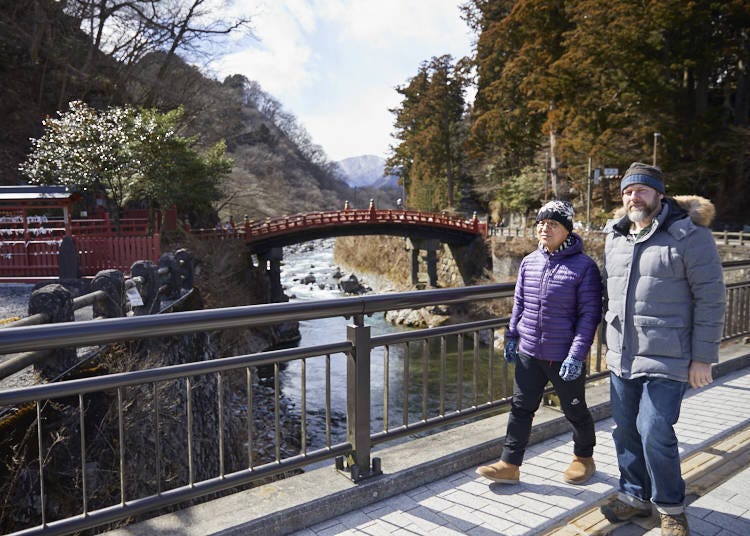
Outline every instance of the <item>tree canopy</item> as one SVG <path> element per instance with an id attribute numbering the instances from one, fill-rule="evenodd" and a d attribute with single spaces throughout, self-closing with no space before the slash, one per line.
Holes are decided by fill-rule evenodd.
<path id="1" fill-rule="evenodd" d="M 231 172 L 232 162 L 225 155 L 225 145 L 221 141 L 201 155 L 195 148 L 198 138 L 179 136 L 178 131 L 183 111 L 178 109 L 163 114 L 151 109 L 138 109 L 131 107 L 113 107 L 100 112 L 79 101 L 72 101 L 67 112 L 58 113 L 59 117 L 44 120 L 44 136 L 32 140 L 32 150 L 26 161 L 21 164 L 20 171 L 31 183 L 68 185 L 78 189 L 86 189 L 103 193 L 114 204 L 115 214 L 130 200 L 146 199 L 165 208 L 175 205 L 181 213 L 202 214 L 211 211 L 211 203 L 220 199 L 219 179 Z"/>
<path id="2" fill-rule="evenodd" d="M 454 207 L 456 194 L 463 180 L 462 159 L 462 123 L 465 107 L 464 92 L 466 83 L 460 69 L 448 54 L 422 64 L 417 75 L 406 84 L 395 89 L 403 96 L 402 107 L 390 111 L 396 115 L 395 125 L 395 137 L 401 141 L 387 162 L 389 172 L 398 175 L 405 190 L 409 207 L 427 210 L 434 210 Z"/>
<path id="3" fill-rule="evenodd" d="M 676 0 L 467 0 L 462 6 L 465 21 L 476 34 L 474 55 L 469 60 L 475 71 L 476 96 L 463 130 L 457 129 L 451 143 L 462 148 L 454 165 L 467 173 L 462 179 L 484 203 L 512 205 L 507 198 L 514 180 L 529 173 L 529 166 L 545 176 L 540 193 L 584 204 L 589 158 L 594 168 L 626 168 L 633 160 L 656 162 L 666 173 L 668 194 L 692 193 L 713 199 L 720 221 L 743 222 L 750 199 L 750 126 L 750 34 L 750 5 L 742 0 L 713 0 L 707 3 Z M 394 113 L 399 144 L 392 148 L 391 163 L 400 165 L 407 181 L 421 181 L 420 188 L 439 189 L 443 177 L 435 171 L 442 155 L 426 152 L 425 123 L 413 119 L 431 116 L 419 104 L 425 100 L 432 78 L 425 64 L 407 86 L 397 89 L 405 97 Z M 606 210 L 610 210 L 608 186 L 605 180 L 594 192 L 595 200 Z M 451 97 L 431 93 L 447 105 Z M 429 170 L 415 176 L 415 169 Z"/>

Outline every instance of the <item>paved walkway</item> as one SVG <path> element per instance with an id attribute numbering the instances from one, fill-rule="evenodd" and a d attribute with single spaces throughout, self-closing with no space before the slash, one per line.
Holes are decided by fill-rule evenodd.
<path id="1" fill-rule="evenodd" d="M 599 513 L 598 506 L 617 492 L 618 472 L 611 435 L 612 419 L 608 418 L 596 422 L 597 446 L 594 453 L 598 471 L 590 482 L 582 487 L 565 484 L 560 476 L 571 460 L 572 442 L 568 433 L 530 446 L 521 470 L 521 483 L 513 486 L 491 483 L 479 476 L 470 468 L 297 532 L 295 536 L 366 535 L 473 535 L 477 536 L 514 535 L 578 536 L 597 534 L 612 534 L 616 536 L 659 535 L 656 516 L 638 524 L 627 524 L 614 528 Z M 684 475 L 688 484 L 688 515 L 693 536 L 750 536 L 750 369 L 746 368 L 721 377 L 705 389 L 688 391 L 677 427 Z"/>
<path id="2" fill-rule="evenodd" d="M 508 417 L 506 413 L 463 424 L 455 428 L 373 451 L 382 460 L 383 475 L 354 484 L 329 465 L 110 531 L 107 536 L 278 536 L 384 535 L 581 536 L 608 534 L 615 536 L 658 536 L 657 517 L 613 528 L 599 512 L 599 505 L 616 495 L 618 473 L 611 435 L 608 378 L 587 385 L 587 399 L 596 420 L 597 446 L 594 453 L 598 471 L 584 487 L 565 484 L 561 477 L 573 454 L 569 427 L 560 411 L 543 406 L 536 415 L 530 446 L 521 469 L 521 484 L 510 486 L 491 483 L 474 473 L 476 466 L 498 459 Z M 688 510 L 693 536 L 750 536 L 750 340 L 723 347 L 714 384 L 700 390 L 687 392 L 677 430 L 680 441 L 683 471 L 688 487 Z"/>

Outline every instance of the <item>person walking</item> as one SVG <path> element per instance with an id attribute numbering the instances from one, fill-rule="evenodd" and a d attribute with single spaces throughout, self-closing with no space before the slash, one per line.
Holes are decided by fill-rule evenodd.
<path id="1" fill-rule="evenodd" d="M 685 509 L 685 483 L 681 475 L 678 441 L 674 429 L 687 387 L 700 388 L 712 382 L 711 364 L 718 361 L 718 350 L 723 328 L 726 296 L 720 259 L 715 241 L 708 226 L 713 218 L 714 208 L 708 200 L 696 196 L 666 197 L 662 171 L 656 167 L 634 161 L 625 173 L 620 184 L 623 205 L 615 221 L 607 227 L 604 258 L 606 342 L 606 360 L 610 373 L 610 388 L 614 439 L 620 474 L 618 498 L 601 507 L 601 512 L 612 524 L 652 515 L 652 504 L 660 515 L 662 536 L 686 536 L 689 532 Z"/>
<path id="2" fill-rule="evenodd" d="M 480 475 L 497 483 L 512 484 L 519 482 L 520 469 L 531 432 L 533 418 L 541 403 L 545 386 L 551 381 L 558 396 L 565 416 L 573 427 L 574 457 L 562 478 L 570 484 L 583 484 L 595 473 L 593 451 L 595 444 L 594 422 L 585 400 L 585 371 L 590 348 L 601 318 L 602 304 L 602 281 L 598 265 L 584 253 L 581 237 L 572 231 L 574 212 L 571 203 L 552 200 L 540 209 L 536 218 L 536 230 L 539 243 L 538 248 L 522 260 L 515 288 L 513 308 L 505 338 L 504 356 L 507 361 L 515 364 L 513 397 L 501 459 L 492 465 L 481 466 L 475 471 Z"/>

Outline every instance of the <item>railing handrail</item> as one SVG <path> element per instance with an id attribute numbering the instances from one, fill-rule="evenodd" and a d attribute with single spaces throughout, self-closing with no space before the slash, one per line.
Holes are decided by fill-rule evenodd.
<path id="1" fill-rule="evenodd" d="M 254 220 L 246 219 L 244 223 L 236 224 L 228 228 L 202 229 L 192 229 L 191 233 L 200 236 L 222 236 L 231 238 L 242 239 L 248 242 L 270 238 L 293 231 L 352 224 L 381 225 L 385 224 L 422 225 L 455 230 L 482 235 L 486 234 L 487 228 L 486 223 L 479 221 L 476 217 L 470 218 L 443 213 L 396 209 L 347 209 L 332 211 L 321 211 Z"/>
<path id="2" fill-rule="evenodd" d="M 59 348 L 68 346 L 104 344 L 126 339 L 136 339 L 240 327 L 262 326 L 287 321 L 296 321 L 339 316 L 369 315 L 383 311 L 423 307 L 432 305 L 461 303 L 466 301 L 499 298 L 512 296 L 514 283 L 498 284 L 386 294 L 348 297 L 310 302 L 293 302 L 244 306 L 192 311 L 178 312 L 156 317 L 135 317 L 95 320 L 84 322 L 71 322 L 41 326 L 7 327 L 1 329 L 0 355 L 24 351 Z"/>
<path id="3" fill-rule="evenodd" d="M 370 458 L 372 446 L 414 433 L 470 419 L 506 407 L 510 399 L 507 389 L 508 364 L 494 352 L 493 336 L 489 338 L 484 359 L 489 369 L 485 391 L 478 393 L 476 375 L 482 331 L 493 334 L 507 324 L 507 318 L 494 318 L 395 334 L 371 336 L 370 326 L 364 325 L 364 316 L 383 311 L 511 297 L 515 284 L 499 284 L 352 297 L 318 301 L 247 306 L 176 313 L 154 317 L 134 317 L 0 329 L 0 353 L 17 350 L 86 345 L 246 326 L 261 326 L 285 321 L 342 316 L 351 317 L 346 339 L 321 345 L 221 358 L 68 381 L 0 391 L 0 406 L 15 406 L 32 403 L 26 410 L 37 415 L 30 427 L 36 427 L 41 453 L 44 422 L 42 412 L 48 400 L 67 398 L 73 412 L 77 412 L 80 423 L 83 510 L 81 514 L 50 521 L 44 519 L 45 488 L 41 487 L 42 521 L 37 527 L 27 528 L 16 534 L 66 534 L 191 499 L 230 489 L 322 460 L 336 458 L 336 467 L 343 470 L 346 461 L 351 479 L 356 482 L 380 472 L 380 460 Z M 126 387 L 148 386 L 153 395 L 153 413 L 157 453 L 159 448 L 159 403 L 155 386 L 174 381 L 185 399 L 182 425 L 187 436 L 187 459 L 169 460 L 188 468 L 188 478 L 169 490 L 145 491 L 126 496 L 125 467 L 126 448 L 123 413 L 133 400 L 125 401 Z M 306 449 L 303 416 L 300 453 L 280 456 L 279 365 L 291 361 L 325 357 L 328 369 L 331 354 L 343 354 L 346 360 L 346 441 L 332 442 L 329 436 L 324 447 Z M 274 406 L 275 460 L 256 463 L 249 452 L 249 462 L 233 473 L 224 471 L 222 443 L 226 432 L 222 423 L 224 392 L 222 374 L 240 371 L 247 375 L 247 398 L 250 406 L 250 369 L 271 364 L 275 371 L 273 392 L 269 398 Z M 89 511 L 86 505 L 86 411 L 84 395 L 115 391 L 118 430 L 114 432 L 119 449 L 120 485 L 121 502 Z M 372 430 L 370 371 L 373 347 L 384 348 L 384 371 L 389 347 L 406 344 L 407 350 L 403 360 L 404 396 L 409 392 L 408 344 L 423 341 L 416 366 L 421 362 L 423 383 L 422 416 L 411 419 L 404 406 L 403 423 L 390 427 L 384 417 L 382 431 Z M 219 469 L 193 481 L 193 442 L 192 378 L 210 376 L 215 384 L 216 432 L 218 439 Z M 750 332 L 748 315 L 744 312 L 750 287 L 748 280 L 726 290 L 739 321 L 724 333 L 724 341 Z M 445 406 L 445 337 L 458 335 L 455 407 Z M 426 409 L 428 362 L 440 364 L 440 410 Z M 474 366 L 474 387 L 467 394 L 475 400 L 462 405 L 461 387 Z M 463 338 L 473 336 L 473 357 L 467 357 L 464 370 Z M 427 339 L 441 341 L 441 349 L 431 356 Z M 388 416 L 387 384 L 383 385 L 383 415 Z M 326 403 L 326 427 L 330 426 L 330 399 Z M 493 377 L 504 386 L 500 394 L 494 390 Z M 44 481 L 44 466 L 39 462 L 40 483 Z M 330 374 L 325 389 L 330 397 Z M 303 393 L 301 415 L 306 416 Z M 492 367 L 498 367 L 497 377 L 493 376 Z M 598 340 L 596 350 L 599 354 L 602 341 Z M 162 477 L 157 470 L 156 487 Z"/>

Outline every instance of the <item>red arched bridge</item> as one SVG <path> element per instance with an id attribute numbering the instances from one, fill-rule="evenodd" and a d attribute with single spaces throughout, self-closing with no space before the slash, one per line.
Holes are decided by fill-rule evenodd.
<path id="1" fill-rule="evenodd" d="M 473 240 L 487 236 L 487 223 L 480 223 L 475 213 L 470 220 L 445 213 L 433 213 L 403 210 L 376 210 L 372 201 L 368 209 L 351 209 L 346 206 L 343 210 L 307 213 L 255 221 L 246 218 L 241 225 L 229 223 L 222 227 L 195 230 L 191 231 L 201 237 L 243 240 L 260 258 L 260 264 L 265 266 L 269 277 L 271 301 L 276 302 L 284 300 L 280 277 L 280 269 L 283 256 L 283 246 L 329 237 L 360 235 L 388 235 L 408 237 L 412 243 L 412 282 L 417 285 L 419 277 L 419 250 L 426 250 L 427 275 L 431 286 L 437 286 L 437 274 L 436 253 L 441 242 L 453 246 L 469 245 Z"/>
<path id="2" fill-rule="evenodd" d="M 367 209 L 346 209 L 337 211 L 314 212 L 259 220 L 246 219 L 241 225 L 232 223 L 213 229 L 199 229 L 191 231 L 200 236 L 209 237 L 232 238 L 244 240 L 253 250 L 261 252 L 273 248 L 316 239 L 340 236 L 365 235 L 388 235 L 403 236 L 418 239 L 436 239 L 442 242 L 453 244 L 465 244 L 478 237 L 484 237 L 487 233 L 487 224 L 479 221 L 476 214 L 470 219 L 450 215 L 446 213 L 437 213 L 403 210 L 377 210 L 372 206 Z"/>

